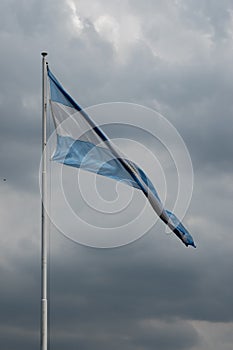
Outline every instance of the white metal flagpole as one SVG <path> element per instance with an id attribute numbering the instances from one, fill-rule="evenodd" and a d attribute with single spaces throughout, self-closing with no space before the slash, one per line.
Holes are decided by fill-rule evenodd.
<path id="1" fill-rule="evenodd" d="M 42 197 L 41 220 L 41 350 L 47 350 L 48 338 L 47 334 L 48 332 L 48 327 L 47 304 L 47 216 L 45 206 L 47 190 L 46 165 L 46 152 L 47 134 L 46 130 L 47 120 L 47 83 L 46 60 L 47 52 L 41 52 L 42 58 L 42 173 L 41 179 Z"/>

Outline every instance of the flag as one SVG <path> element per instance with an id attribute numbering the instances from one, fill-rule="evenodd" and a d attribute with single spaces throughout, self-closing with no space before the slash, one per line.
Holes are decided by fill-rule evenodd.
<path id="1" fill-rule="evenodd" d="M 95 123 L 89 116 L 64 89 L 48 67 L 48 76 L 50 84 L 50 104 L 57 135 L 57 144 L 55 152 L 52 159 L 62 164 L 78 168 L 126 183 L 126 184 L 142 191 L 161 220 L 165 222 L 168 226 L 186 246 L 195 246 L 193 239 L 187 230 L 173 213 L 165 209 L 162 204 L 158 194 L 152 183 L 143 171 L 134 163 L 126 158 L 116 148 L 101 129 Z M 75 131 L 72 123 L 68 126 L 71 120 L 75 114 Z"/>

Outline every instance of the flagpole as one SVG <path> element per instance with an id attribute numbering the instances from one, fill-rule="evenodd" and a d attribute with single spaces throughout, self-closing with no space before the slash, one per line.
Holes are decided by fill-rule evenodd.
<path id="1" fill-rule="evenodd" d="M 41 334 L 40 332 L 41 340 L 41 350 L 47 350 L 48 338 L 48 327 L 47 304 L 47 218 L 45 206 L 46 200 L 47 189 L 46 166 L 46 152 L 47 134 L 46 130 L 47 120 L 47 83 L 46 60 L 47 52 L 41 52 L 42 58 L 42 163 L 41 186 L 42 191 L 41 222 Z"/>

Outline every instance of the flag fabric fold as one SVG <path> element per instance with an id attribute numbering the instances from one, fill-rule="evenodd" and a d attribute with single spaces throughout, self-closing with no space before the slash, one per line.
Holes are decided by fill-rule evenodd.
<path id="1" fill-rule="evenodd" d="M 156 190 L 144 171 L 131 161 L 125 158 L 116 148 L 104 133 L 94 122 L 89 116 L 64 89 L 52 73 L 48 67 L 48 76 L 50 84 L 50 104 L 57 135 L 57 144 L 55 152 L 52 159 L 62 164 L 86 170 L 127 184 L 142 191 L 157 214 L 181 240 L 187 246 L 195 246 L 193 238 L 175 215 L 164 208 Z M 75 122 L 73 118 L 75 114 Z"/>

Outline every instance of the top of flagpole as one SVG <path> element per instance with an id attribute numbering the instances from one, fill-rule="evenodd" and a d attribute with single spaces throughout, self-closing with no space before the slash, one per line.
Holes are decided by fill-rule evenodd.
<path id="1" fill-rule="evenodd" d="M 48 55 L 48 53 L 44 51 L 40 53 L 42 54 L 41 55 L 44 57 Z"/>

